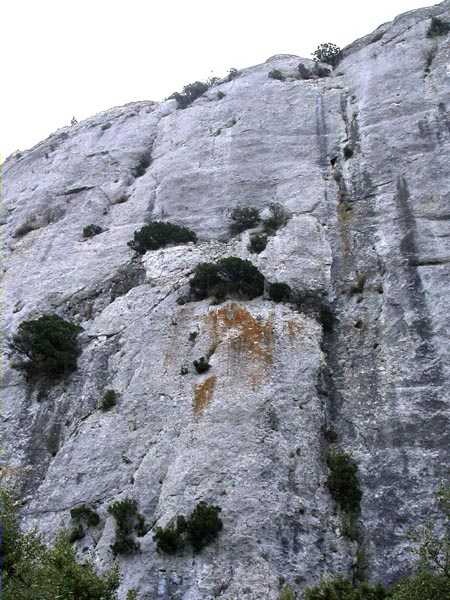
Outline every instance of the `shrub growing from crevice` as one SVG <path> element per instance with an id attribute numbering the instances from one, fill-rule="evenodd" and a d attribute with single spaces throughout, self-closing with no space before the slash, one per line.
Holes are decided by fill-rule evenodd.
<path id="1" fill-rule="evenodd" d="M 269 78 L 281 81 L 285 81 L 286 78 L 284 74 L 278 69 L 272 69 L 268 74 L 268 76 Z"/>
<path id="2" fill-rule="evenodd" d="M 226 81 L 229 82 L 236 78 L 240 75 L 240 71 L 239 70 L 235 68 L 231 68 L 226 78 Z"/>
<path id="3" fill-rule="evenodd" d="M 85 239 L 93 237 L 103 232 L 103 230 L 99 225 L 93 224 L 89 224 L 83 228 L 83 236 Z"/>
<path id="4" fill-rule="evenodd" d="M 316 62 L 323 62 L 328 64 L 334 67 L 338 64 L 341 58 L 342 54 L 341 49 L 336 45 L 332 43 L 321 43 L 317 48 L 312 54 L 313 58 Z"/>
<path id="5" fill-rule="evenodd" d="M 267 234 L 261 233 L 256 233 L 250 236 L 250 242 L 248 246 L 248 250 L 253 253 L 260 254 L 266 247 L 268 242 L 268 238 Z"/>
<path id="6" fill-rule="evenodd" d="M 230 230 L 233 235 L 241 233 L 246 230 L 256 227 L 260 221 L 260 217 L 259 210 L 255 207 L 237 207 L 232 210 L 230 217 L 231 221 Z"/>
<path id="7" fill-rule="evenodd" d="M 22 322 L 19 326 L 17 333 L 12 337 L 11 348 L 23 357 L 24 361 L 17 366 L 24 369 L 29 377 L 45 376 L 50 379 L 58 379 L 76 370 L 78 357 L 81 351 L 78 344 L 78 334 L 82 331 L 81 327 L 65 320 L 56 315 L 44 315 L 36 319 Z"/>
<path id="8" fill-rule="evenodd" d="M 237 257 L 227 257 L 215 263 L 201 263 L 195 268 L 194 276 L 190 281 L 191 294 L 197 299 L 204 299 L 213 295 L 217 300 L 222 300 L 228 297 L 236 297 L 248 299 L 252 299 L 263 294 L 264 288 L 264 277 L 259 271 L 250 261 L 241 259 Z"/>
<path id="9" fill-rule="evenodd" d="M 305 600 L 385 600 L 389 599 L 388 592 L 380 585 L 373 586 L 363 582 L 360 586 L 354 586 L 349 581 L 339 578 L 332 580 L 322 582 L 318 587 L 308 588 L 305 591 Z"/>
<path id="10" fill-rule="evenodd" d="M 180 93 L 176 92 L 169 96 L 170 99 L 175 99 L 177 102 L 177 107 L 180 109 L 185 109 L 208 90 L 210 86 L 210 83 L 198 81 L 183 86 L 183 92 Z"/>
<path id="11" fill-rule="evenodd" d="M 85 504 L 83 504 L 70 510 L 71 519 L 74 523 L 69 532 L 69 541 L 72 543 L 81 539 L 85 536 L 86 528 L 91 527 L 96 527 L 100 522 L 100 518 L 97 512 Z"/>
<path id="12" fill-rule="evenodd" d="M 115 540 L 111 547 L 114 555 L 123 554 L 133 554 L 140 550 L 140 544 L 134 540 L 134 532 L 139 536 L 143 536 L 147 531 L 144 518 L 139 514 L 136 500 L 128 498 L 123 500 L 114 502 L 108 508 L 108 512 L 114 517 L 116 525 Z"/>
<path id="13" fill-rule="evenodd" d="M 153 221 L 134 232 L 134 239 L 128 242 L 128 246 L 134 250 L 139 254 L 143 254 L 149 250 L 155 250 L 170 245 L 184 244 L 197 241 L 197 236 L 193 231 L 185 227 L 166 222 Z"/>
<path id="14" fill-rule="evenodd" d="M 283 227 L 287 224 L 290 215 L 282 205 L 278 203 L 271 203 L 269 206 L 270 216 L 263 220 L 263 226 L 264 232 L 268 235 L 274 235 L 276 231 Z"/>
<path id="15" fill-rule="evenodd" d="M 432 38 L 447 35 L 450 31 L 450 22 L 444 21 L 437 17 L 432 17 L 430 25 L 427 32 L 427 37 Z"/>
<path id="16" fill-rule="evenodd" d="M 289 285 L 280 281 L 279 283 L 270 284 L 269 289 L 269 296 L 272 301 L 277 302 L 285 302 L 289 301 L 292 295 L 292 291 Z"/>
<path id="17" fill-rule="evenodd" d="M 223 523 L 219 516 L 221 510 L 219 506 L 209 505 L 205 502 L 201 501 L 197 505 L 191 515 L 187 518 L 182 515 L 178 516 L 175 523 L 170 524 L 165 528 L 157 527 L 153 538 L 157 545 L 158 552 L 173 554 L 183 549 L 187 543 L 191 545 L 195 553 L 199 553 L 205 547 L 214 541 L 218 536 L 223 527 Z"/>
<path id="18" fill-rule="evenodd" d="M 210 365 L 207 359 L 203 356 L 198 360 L 193 360 L 193 364 L 198 374 L 202 374 L 206 372 L 210 369 Z"/>
<path id="19" fill-rule="evenodd" d="M 116 391 L 108 388 L 105 392 L 100 402 L 99 407 L 102 411 L 106 412 L 112 408 L 117 404 L 118 395 Z"/>
<path id="20" fill-rule="evenodd" d="M 329 469 L 329 473 L 327 481 L 327 486 L 331 495 L 341 510 L 348 514 L 356 516 L 360 515 L 360 504 L 362 496 L 358 476 L 358 469 L 357 465 L 351 456 L 345 452 L 329 451 L 327 455 L 327 465 Z"/>

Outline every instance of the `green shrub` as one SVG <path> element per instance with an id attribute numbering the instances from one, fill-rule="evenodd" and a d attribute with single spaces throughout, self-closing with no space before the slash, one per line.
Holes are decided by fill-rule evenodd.
<path id="1" fill-rule="evenodd" d="M 279 282 L 281 283 L 274 283 L 269 286 L 269 296 L 272 301 L 277 302 L 287 302 L 291 297 L 292 292 L 290 287 L 288 284 Z"/>
<path id="2" fill-rule="evenodd" d="M 278 600 L 295 600 L 295 595 L 290 586 L 289 585 L 285 585 L 280 593 Z"/>
<path id="3" fill-rule="evenodd" d="M 195 233 L 188 228 L 165 222 L 154 221 L 142 227 L 140 230 L 134 232 L 134 239 L 127 244 L 139 254 L 143 254 L 149 250 L 156 250 L 171 244 L 184 244 L 197 241 L 197 237 Z"/>
<path id="4" fill-rule="evenodd" d="M 319 45 L 312 55 L 316 62 L 324 62 L 334 67 L 336 66 L 341 58 L 342 53 L 340 48 L 336 45 L 332 43 L 324 43 Z"/>
<path id="5" fill-rule="evenodd" d="M 23 322 L 19 325 L 18 331 L 13 337 L 11 345 L 12 349 L 19 353 L 26 360 L 19 366 L 27 371 L 29 376 L 36 376 L 43 375 L 53 379 L 59 378 L 68 374 L 77 368 L 77 359 L 80 353 L 77 337 L 82 328 L 72 323 L 68 322 L 56 315 L 44 315 L 37 319 Z"/>
<path id="6" fill-rule="evenodd" d="M 280 203 L 271 203 L 269 207 L 270 212 L 270 216 L 263 220 L 263 229 L 267 235 L 272 235 L 279 229 L 285 226 L 289 219 L 289 214 Z"/>
<path id="7" fill-rule="evenodd" d="M 273 69 L 268 73 L 268 77 L 276 80 L 283 81 L 287 78 L 283 75 L 283 73 L 278 69 Z"/>
<path id="8" fill-rule="evenodd" d="M 69 531 L 68 538 L 70 543 L 74 543 L 84 538 L 85 536 L 85 530 L 82 524 L 80 523 L 76 523 Z"/>
<path id="9" fill-rule="evenodd" d="M 388 600 L 448 600 L 450 597 L 450 573 L 438 573 L 425 570 L 420 570 L 416 574 L 402 579 L 392 587 L 391 594 Z"/>
<path id="10" fill-rule="evenodd" d="M 219 100 L 223 99 L 226 95 L 225 93 L 220 90 L 217 93 L 217 97 Z"/>
<path id="11" fill-rule="evenodd" d="M 450 22 L 444 21 L 436 17 L 432 17 L 430 26 L 427 32 L 427 37 L 432 38 L 442 36 L 448 34 L 450 31 Z"/>
<path id="12" fill-rule="evenodd" d="M 228 296 L 235 296 L 250 299 L 254 298 L 262 294 L 264 290 L 264 277 L 250 261 L 241 259 L 237 257 L 228 257 L 218 261 L 217 263 L 201 263 L 195 268 L 194 275 L 190 282 L 191 291 L 197 299 L 203 299 L 210 296 L 214 296 L 219 299 L 223 299 Z"/>
<path id="13" fill-rule="evenodd" d="M 231 221 L 230 230 L 232 234 L 238 234 L 248 229 L 256 227 L 260 221 L 260 217 L 258 208 L 253 207 L 237 207 L 232 210 L 230 217 Z"/>
<path id="14" fill-rule="evenodd" d="M 222 510 L 217 506 L 209 505 L 204 502 L 199 502 L 187 522 L 187 529 L 188 539 L 195 552 L 199 552 L 207 545 L 216 539 L 224 525 L 218 515 Z"/>
<path id="15" fill-rule="evenodd" d="M 197 373 L 201 374 L 207 372 L 210 368 L 210 364 L 209 364 L 207 359 L 203 356 L 198 360 L 193 361 L 193 364 L 197 372 Z"/>
<path id="16" fill-rule="evenodd" d="M 319 586 L 311 588 L 305 589 L 305 600 L 387 600 L 389 596 L 386 590 L 381 585 L 371 586 L 368 584 L 364 583 L 359 586 L 355 587 L 349 582 L 339 578 L 334 580 L 322 582 Z"/>
<path id="17" fill-rule="evenodd" d="M 103 232 L 103 230 L 99 225 L 93 224 L 89 224 L 83 228 L 83 237 L 85 238 L 89 238 L 97 235 Z"/>
<path id="18" fill-rule="evenodd" d="M 215 540 L 223 528 L 223 524 L 219 516 L 221 509 L 217 506 L 209 505 L 205 502 L 201 501 L 197 505 L 192 513 L 187 519 L 182 515 L 178 516 L 176 522 L 171 524 L 165 528 L 158 527 L 153 538 L 156 542 L 158 551 L 170 554 L 174 554 L 179 550 L 189 543 L 195 552 L 199 552 L 206 546 Z"/>
<path id="19" fill-rule="evenodd" d="M 187 526 L 185 517 L 182 515 L 177 517 L 176 522 L 170 524 L 165 528 L 157 527 L 153 539 L 156 543 L 158 552 L 160 552 L 173 555 L 183 548 L 185 544 L 185 535 Z"/>
<path id="20" fill-rule="evenodd" d="M 78 507 L 71 509 L 70 512 L 71 518 L 75 521 L 81 522 L 85 522 L 89 527 L 93 527 L 97 526 L 100 522 L 100 518 L 97 512 L 88 506 L 83 504 Z"/>
<path id="21" fill-rule="evenodd" d="M 114 407 L 117 403 L 118 394 L 114 390 L 110 389 L 109 389 L 107 390 L 106 390 L 100 403 L 100 409 L 103 411 L 107 411 Z"/>
<path id="22" fill-rule="evenodd" d="M 268 236 L 263 233 L 254 233 L 250 238 L 250 242 L 248 248 L 250 252 L 259 254 L 261 252 L 266 248 L 268 241 Z"/>
<path id="23" fill-rule="evenodd" d="M 239 70 L 235 68 L 231 68 L 226 78 L 226 81 L 229 82 L 231 81 L 240 75 L 240 71 Z"/>
<path id="24" fill-rule="evenodd" d="M 1 571 L 0 576 L 2 584 L 1 596 L 2 600 L 74 600 L 117 600 L 116 590 L 119 584 L 119 571 L 115 568 L 99 576 L 96 572 L 93 564 L 89 559 L 77 563 L 76 554 L 65 532 L 59 533 L 53 546 L 49 547 L 44 544 L 40 536 L 34 531 L 23 533 L 19 527 L 14 503 L 9 494 L 0 489 L 0 519 L 3 534 Z"/>
<path id="25" fill-rule="evenodd" d="M 144 535 L 147 531 L 143 517 L 138 512 L 137 503 L 135 499 L 126 498 L 123 500 L 114 502 L 108 508 L 108 512 L 114 517 L 116 524 L 115 540 L 111 547 L 114 555 L 123 554 L 132 554 L 138 551 L 140 547 L 139 543 L 135 542 L 133 535 L 135 532 L 140 536 Z"/>
<path id="26" fill-rule="evenodd" d="M 333 498 L 340 508 L 346 513 L 354 515 L 359 515 L 360 511 L 360 504 L 362 496 L 358 478 L 358 468 L 351 456 L 343 452 L 329 451 L 327 458 L 327 463 L 329 470 L 329 475 L 327 481 L 327 486 Z"/>
<path id="27" fill-rule="evenodd" d="M 185 109 L 208 90 L 210 86 L 210 82 L 208 83 L 198 81 L 184 86 L 182 93 L 174 92 L 169 98 L 177 100 L 177 107 L 181 109 Z"/>

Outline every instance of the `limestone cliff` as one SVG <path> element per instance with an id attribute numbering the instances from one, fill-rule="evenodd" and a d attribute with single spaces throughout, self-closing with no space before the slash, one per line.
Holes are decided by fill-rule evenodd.
<path id="1" fill-rule="evenodd" d="M 390 582 L 409 567 L 404 533 L 434 513 L 434 493 L 448 470 L 449 311 L 447 303 L 450 253 L 449 208 L 450 193 L 449 36 L 426 37 L 432 15 L 450 20 L 450 1 L 435 6 L 405 14 L 345 49 L 344 57 L 329 78 L 298 79 L 298 63 L 313 64 L 296 56 L 280 55 L 215 85 L 183 111 L 175 101 L 139 102 L 116 108 L 59 131 L 30 150 L 10 157 L 3 166 L 2 241 L 2 307 L 1 460 L 22 492 L 24 524 L 37 526 L 48 536 L 70 522 L 70 509 L 83 502 L 96 507 L 102 521 L 78 543 L 80 554 L 92 549 L 100 567 L 110 564 L 113 521 L 106 508 L 114 499 L 133 497 L 150 526 L 165 525 L 179 513 L 188 514 L 200 499 L 220 505 L 224 528 L 217 541 L 195 557 L 188 551 L 170 558 L 156 553 L 151 530 L 140 540 L 141 553 L 120 560 L 124 591 L 133 586 L 144 599 L 277 599 L 283 577 L 297 591 L 333 572 Z M 47 389 L 27 384 L 23 373 L 12 367 L 7 343 L 21 321 L 52 312 L 83 326 L 78 370 L 64 382 Z M 180 303 L 196 263 L 232 255 L 252 260 L 270 282 L 281 281 L 328 308 L 326 318 L 320 308 L 274 303 L 264 296 L 247 302 L 232 300 L 212 306 L 209 301 Z M 357 542 L 343 535 L 342 519 L 327 488 L 326 451 L 331 445 L 352 454 L 358 465 L 363 494 Z M 238 205 L 265 209 L 273 202 L 281 203 L 292 216 L 260 255 L 248 252 L 248 233 L 230 237 L 228 211 Z M 188 226 L 200 236 L 197 244 L 170 247 L 135 257 L 127 245 L 134 231 L 153 218 Z M 118 406 L 105 414 L 96 407 L 106 388 L 119 392 Z M 209 353 L 211 370 L 199 376 L 191 363 Z M 81 231 L 90 223 L 98 224 L 104 232 L 86 240 Z M 282 71 L 284 82 L 267 77 L 273 68 Z"/>

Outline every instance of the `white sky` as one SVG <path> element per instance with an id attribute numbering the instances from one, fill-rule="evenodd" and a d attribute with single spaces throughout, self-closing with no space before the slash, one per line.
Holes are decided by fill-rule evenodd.
<path id="1" fill-rule="evenodd" d="M 215 75 L 223 77 L 231 67 L 241 68 L 263 62 L 273 54 L 290 53 L 308 57 L 320 42 L 330 41 L 343 46 L 369 33 L 379 25 L 406 11 L 432 4 L 432 0 L 220 0 L 3 0 L 1 13 L 2 91 L 0 98 L 0 161 L 13 151 L 30 147 L 58 128 L 68 124 L 73 115 L 80 120 L 103 110 L 135 100 L 160 100 L 193 81 Z"/>

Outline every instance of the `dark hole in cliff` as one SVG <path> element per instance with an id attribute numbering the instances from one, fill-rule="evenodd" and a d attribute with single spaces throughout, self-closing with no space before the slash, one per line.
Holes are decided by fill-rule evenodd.
<path id="1" fill-rule="evenodd" d="M 360 320 L 358 320 L 354 325 L 355 328 L 360 329 L 362 328 L 363 324 L 364 323 Z"/>
<path id="2" fill-rule="evenodd" d="M 353 157 L 353 150 L 350 145 L 346 145 L 343 150 L 344 158 L 347 160 Z"/>
<path id="3" fill-rule="evenodd" d="M 337 157 L 333 157 L 330 161 L 331 166 L 335 166 L 335 165 L 337 161 Z"/>

